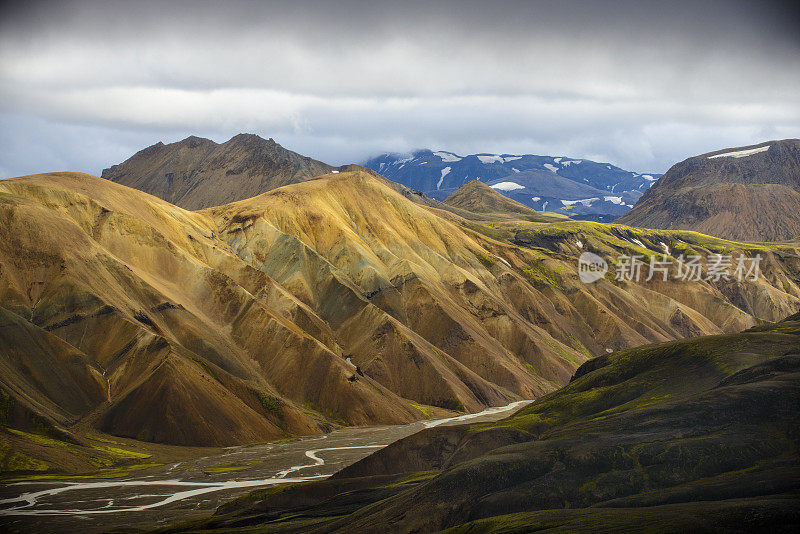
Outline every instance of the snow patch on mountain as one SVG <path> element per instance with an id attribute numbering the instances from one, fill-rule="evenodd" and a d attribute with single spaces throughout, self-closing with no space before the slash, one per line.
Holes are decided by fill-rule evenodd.
<path id="1" fill-rule="evenodd" d="M 441 170 L 441 176 L 437 184 L 437 190 L 439 190 L 446 175 L 450 173 L 451 169 L 451 167 L 446 167 Z"/>
<path id="2" fill-rule="evenodd" d="M 525 189 L 525 187 L 517 183 L 505 181 L 489 186 L 495 189 L 503 191 L 511 191 L 521 189 Z"/>
<path id="3" fill-rule="evenodd" d="M 723 157 L 730 157 L 739 158 L 748 156 L 769 150 L 770 145 L 762 147 L 728 152 L 726 153 L 709 156 L 708 159 L 713 159 Z"/>
<path id="4" fill-rule="evenodd" d="M 574 200 L 561 200 L 561 203 L 565 206 L 571 206 L 579 203 L 587 207 L 591 206 L 592 202 L 601 200 L 599 198 L 595 197 L 593 198 Z"/>
<path id="5" fill-rule="evenodd" d="M 434 155 L 439 157 L 443 162 L 454 162 L 459 161 L 463 158 L 452 153 L 442 151 L 433 152 Z"/>

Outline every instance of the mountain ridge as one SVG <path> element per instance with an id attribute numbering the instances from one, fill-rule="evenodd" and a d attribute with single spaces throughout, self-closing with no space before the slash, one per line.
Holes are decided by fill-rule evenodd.
<path id="1" fill-rule="evenodd" d="M 422 149 L 407 154 L 387 153 L 368 159 L 364 165 L 398 182 L 421 191 L 438 200 L 442 200 L 466 182 L 475 179 L 491 184 L 506 181 L 515 183 L 515 175 L 525 171 L 552 173 L 547 175 L 557 180 L 568 180 L 576 184 L 582 184 L 606 192 L 602 195 L 547 194 L 542 190 L 522 187 L 500 192 L 538 211 L 544 211 L 548 204 L 551 211 L 588 219 L 609 222 L 626 211 L 661 175 L 654 173 L 637 173 L 628 171 L 607 163 L 600 163 L 582 158 L 555 157 L 526 154 L 521 155 L 501 154 L 474 154 L 463 156 L 451 152 Z M 594 202 L 576 206 L 561 204 L 561 200 L 571 201 L 588 199 L 597 196 Z M 614 202 L 604 200 L 605 196 L 614 197 Z"/>
<path id="2" fill-rule="evenodd" d="M 297 182 L 332 171 L 335 167 L 285 149 L 271 138 L 266 140 L 254 134 L 238 134 L 229 140 L 219 144 L 209 139 L 193 136 L 174 143 L 166 144 L 159 142 L 141 150 L 122 163 L 110 167 L 102 171 L 102 178 L 138 189 L 188 209 L 200 209 L 248 198 L 283 185 Z M 235 188 L 230 186 L 233 180 L 236 184 Z"/>

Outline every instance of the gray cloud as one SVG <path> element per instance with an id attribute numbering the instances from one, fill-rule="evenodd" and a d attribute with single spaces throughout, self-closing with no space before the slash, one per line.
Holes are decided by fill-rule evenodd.
<path id="1" fill-rule="evenodd" d="M 800 46 L 798 9 L 781 2 L 450 2 L 383 5 L 373 2 L 225 2 L 40 2 L 4 5 L 0 30 L 0 172 L 4 176 L 59 169 L 95 172 L 158 140 L 173 141 L 195 133 L 221 141 L 242 130 L 272 136 L 284 146 L 333 163 L 356 161 L 380 151 L 433 147 L 464 153 L 480 151 L 546 153 L 604 160 L 638 171 L 661 171 L 677 160 L 712 149 L 800 135 Z"/>

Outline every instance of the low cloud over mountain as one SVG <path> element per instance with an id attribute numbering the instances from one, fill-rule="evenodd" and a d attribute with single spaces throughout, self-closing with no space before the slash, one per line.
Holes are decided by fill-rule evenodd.
<path id="1" fill-rule="evenodd" d="M 169 143 L 196 134 L 221 142 L 242 130 L 280 139 L 287 148 L 333 164 L 351 163 L 382 152 L 438 145 L 465 154 L 478 152 L 556 154 L 609 162 L 627 169 L 662 172 L 674 161 L 721 146 L 740 146 L 777 138 L 800 137 L 800 113 L 795 92 L 800 83 L 795 27 L 798 13 L 784 2 L 494 2 L 490 11 L 479 2 L 405 2 L 392 5 L 354 1 L 330 3 L 227 3 L 194 10 L 194 3 L 44 2 L 4 3 L 0 32 L 0 177 L 55 170 L 80 170 L 95 173 L 160 138 Z"/>

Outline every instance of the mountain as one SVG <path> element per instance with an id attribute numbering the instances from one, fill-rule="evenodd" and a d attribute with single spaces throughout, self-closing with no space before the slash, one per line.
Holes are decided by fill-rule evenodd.
<path id="1" fill-rule="evenodd" d="M 255 196 L 272 189 L 332 171 L 334 167 L 285 149 L 271 138 L 267 140 L 253 134 L 238 134 L 223 144 L 218 144 L 208 139 L 192 136 L 178 142 L 165 145 L 161 142 L 140 151 L 124 162 L 103 170 L 102 177 L 111 181 L 135 188 L 158 197 L 183 208 L 194 210 L 223 204 Z"/>
<path id="2" fill-rule="evenodd" d="M 550 171 L 533 169 L 508 177 L 489 181 L 488 185 L 511 198 L 540 210 L 562 214 L 578 219 L 598 220 L 603 222 L 612 220 L 625 213 L 639 197 L 639 192 L 624 192 L 618 195 L 611 194 L 587 184 L 561 177 Z"/>
<path id="3" fill-rule="evenodd" d="M 356 170 L 325 175 L 230 204 L 192 212 L 111 181 L 79 173 L 59 173 L 21 177 L 0 181 L 0 444 L 13 443 L 12 451 L 46 463 L 52 469 L 83 471 L 111 460 L 86 457 L 86 440 L 100 432 L 146 443 L 213 446 L 260 442 L 322 432 L 343 425 L 395 424 L 541 397 L 567 383 L 576 368 L 590 357 L 621 349 L 693 335 L 732 332 L 785 315 L 800 304 L 796 259 L 800 242 L 750 247 L 689 232 L 653 231 L 575 221 L 540 223 L 540 215 L 481 215 L 457 207 L 451 211 L 410 201 L 414 193 L 372 173 Z M 666 248 L 673 252 L 762 254 L 762 276 L 756 281 L 617 281 L 610 275 L 590 285 L 579 281 L 576 258 L 587 249 L 606 256 L 662 253 Z M 42 447 L 41 440 L 59 439 L 59 447 Z M 12 465 L 38 466 L 33 460 Z"/>
<path id="4" fill-rule="evenodd" d="M 624 224 L 652 228 L 689 229 L 708 234 L 740 241 L 776 241 L 792 239 L 800 236 L 800 140 L 791 139 L 717 151 L 690 158 L 671 167 L 658 183 L 643 196 L 631 211 L 618 221 Z"/>
<path id="5" fill-rule="evenodd" d="M 246 531 L 385 532 L 644 532 L 795 531 L 800 525 L 797 505 L 800 488 L 800 398 L 800 318 L 798 314 L 778 324 L 766 324 L 738 334 L 706 337 L 652 345 L 601 356 L 582 364 L 568 386 L 529 405 L 507 419 L 498 422 L 428 429 L 399 441 L 344 469 L 328 480 L 257 492 L 220 507 L 214 517 L 169 531 Z"/>
<path id="6" fill-rule="evenodd" d="M 499 188 L 500 192 L 538 211 L 549 210 L 577 217 L 608 222 L 627 211 L 643 193 L 659 178 L 658 174 L 641 174 L 627 171 L 607 163 L 599 163 L 584 159 L 529 155 L 514 155 L 478 154 L 463 156 L 444 151 L 419 150 L 409 154 L 386 153 L 368 160 L 364 165 L 395 181 L 419 190 L 434 198 L 442 200 L 462 185 L 471 180 L 479 180 L 489 184 L 507 182 L 520 184 L 518 174 L 526 171 L 546 173 L 524 190 Z M 574 188 L 571 182 L 590 187 L 591 194 Z M 561 201 L 584 201 L 583 203 L 561 204 Z M 547 187 L 548 183 L 558 185 Z"/>
<path id="7" fill-rule="evenodd" d="M 513 218 L 522 218 L 535 222 L 553 222 L 561 219 L 556 216 L 543 214 L 532 209 L 501 194 L 484 183 L 477 180 L 472 180 L 463 185 L 444 200 L 445 205 L 485 215 L 494 214 L 509 216 Z"/>

